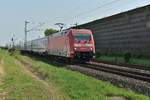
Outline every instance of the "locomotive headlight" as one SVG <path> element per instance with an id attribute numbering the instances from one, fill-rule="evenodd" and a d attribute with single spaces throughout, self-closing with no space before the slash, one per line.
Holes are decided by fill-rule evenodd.
<path id="1" fill-rule="evenodd" d="M 90 48 L 92 52 L 93 49 L 94 48 Z"/>

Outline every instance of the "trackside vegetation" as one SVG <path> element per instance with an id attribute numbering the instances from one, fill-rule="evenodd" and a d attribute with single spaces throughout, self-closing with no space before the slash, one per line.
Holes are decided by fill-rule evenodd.
<path id="1" fill-rule="evenodd" d="M 60 67 L 57 67 L 53 64 L 49 64 L 45 62 L 39 60 L 39 59 L 27 57 L 28 56 L 23 56 L 19 54 L 15 54 L 15 56 L 14 57 L 21 61 L 23 63 L 27 66 L 31 68 L 32 68 L 33 72 L 36 72 L 40 74 L 48 83 L 53 85 L 54 86 L 65 95 L 69 97 L 68 99 L 73 100 L 109 100 L 111 96 L 112 97 L 115 96 L 122 97 L 126 100 L 150 100 L 150 98 L 149 97 L 126 90 L 127 89 L 118 88 L 112 85 L 108 82 L 104 82 L 99 80 L 97 80 L 91 77 L 89 77 L 78 72 L 67 70 L 65 68 L 58 66 Z"/>
<path id="2" fill-rule="evenodd" d="M 55 88 L 52 88 L 52 91 L 55 93 L 51 93 L 49 89 L 39 80 L 37 80 L 33 78 L 24 71 L 20 66 L 15 63 L 16 59 L 15 61 L 14 57 L 10 56 L 8 52 L 1 50 L 0 51 L 0 57 L 3 61 L 3 65 L 5 72 L 5 74 L 3 78 L 3 84 L 0 84 L 0 100 L 54 100 L 52 99 L 58 100 L 62 100 L 64 99 L 63 96 L 61 96 L 59 92 L 55 91 Z"/>
<path id="3" fill-rule="evenodd" d="M 130 59 L 127 63 L 124 59 L 124 57 L 120 56 L 116 56 L 102 55 L 102 56 L 95 58 L 100 61 L 105 61 L 119 64 L 124 64 L 125 63 L 126 64 L 137 65 L 141 66 L 150 67 L 150 60 L 149 59 L 139 58 L 133 58 L 135 57 L 130 58 Z"/>

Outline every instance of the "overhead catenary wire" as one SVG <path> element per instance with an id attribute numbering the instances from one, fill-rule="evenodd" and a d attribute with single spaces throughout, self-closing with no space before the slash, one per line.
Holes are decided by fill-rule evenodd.
<path id="1" fill-rule="evenodd" d="M 84 12 L 82 12 L 76 15 L 69 18 L 64 19 L 63 21 L 67 21 L 73 19 L 77 17 L 84 16 L 82 15 L 88 14 L 97 10 L 106 6 L 108 6 L 121 0 L 113 0 L 113 1 L 105 3 L 105 4 L 100 5 L 97 7 L 90 10 L 88 10 Z"/>
<path id="2" fill-rule="evenodd" d="M 36 28 L 42 27 L 45 23 L 40 23 L 40 24 L 26 31 L 28 31 L 28 32 L 36 30 L 40 30 Z"/>
<path id="3" fill-rule="evenodd" d="M 65 22 L 69 20 L 71 20 L 78 17 L 82 16 L 86 14 L 88 14 L 97 10 L 101 8 L 105 8 L 103 7 L 108 6 L 119 1 L 122 1 L 120 0 L 113 0 L 113 1 L 102 4 L 95 8 L 88 10 L 84 12 L 82 12 L 74 16 L 67 18 L 61 20 L 63 21 L 58 21 L 60 20 L 56 21 L 56 23 L 59 22 L 66 24 Z M 55 18 L 49 21 L 45 22 L 45 24 L 48 24 L 58 19 L 60 17 L 55 17 Z M 76 7 L 74 7 L 74 9 L 81 6 L 79 5 Z M 68 11 L 69 14 L 71 11 Z M 30 29 L 33 30 L 35 29 Z M 68 13 L 67 15 L 69 15 Z M 53 24 L 55 24 L 54 22 Z M 88 2 L 89 2 L 89 1 L 88 0 Z M 65 15 L 66 15 L 66 14 L 65 13 Z M 76 21 L 76 23 L 77 23 L 77 22 Z"/>
<path id="4" fill-rule="evenodd" d="M 45 25 L 47 24 L 47 25 L 52 22 L 56 20 L 57 20 L 56 23 L 58 22 L 64 23 L 66 26 L 66 23 L 65 22 L 73 19 L 84 15 L 87 15 L 94 12 L 99 9 L 104 8 L 107 6 L 109 6 L 114 3 L 121 1 L 122 0 L 114 0 L 107 2 L 97 6 L 97 7 L 94 8 L 86 11 L 84 12 L 78 13 L 77 15 L 67 18 L 60 20 L 60 21 L 57 19 L 59 19 L 59 17 L 55 17 L 55 18 L 49 21 L 45 22 L 44 26 Z M 76 7 L 74 7 L 74 9 L 81 6 L 79 5 Z M 35 30 L 36 27 L 32 29 L 30 30 Z M 67 13 L 71 12 L 71 9 L 70 11 L 67 11 L 69 12 Z M 67 14 L 68 16 L 69 14 Z M 53 24 L 55 24 L 54 22 Z M 77 24 L 77 21 L 76 22 Z M 52 24 L 51 23 L 51 25 L 52 25 Z M 65 15 L 66 15 L 66 14 L 65 14 Z"/>
<path id="5" fill-rule="evenodd" d="M 73 8 L 73 9 L 66 12 L 65 12 L 64 16 L 66 15 L 70 15 L 68 14 L 72 13 L 72 11 L 76 10 L 76 9 L 81 7 L 82 6 L 84 5 L 82 4 L 81 4 L 77 6 Z M 53 21 L 59 19 L 57 18 L 61 18 L 57 16 L 51 20 L 47 22 L 44 23 L 47 24 Z M 84 2 L 84 4 L 90 2 L 88 1 L 89 2 Z M 56 23 L 57 23 L 57 22 L 56 21 Z M 54 24 L 55 24 L 55 23 L 54 22 Z"/>
<path id="6" fill-rule="evenodd" d="M 120 1 L 122 0 L 114 0 L 107 2 L 100 5 L 92 9 L 79 13 L 77 15 L 69 17 L 70 18 L 66 18 L 61 20 L 60 21 L 58 19 L 60 18 L 58 17 L 56 17 L 50 21 L 44 23 L 47 24 L 56 20 L 57 20 L 56 23 L 59 22 L 61 22 L 67 24 L 65 22 L 73 19 L 78 17 L 92 13 L 98 10 L 99 9 L 107 7 L 105 6 L 110 6 L 110 5 Z M 77 8 L 76 6 L 75 8 Z M 55 24 L 54 22 L 53 24 Z M 79 6 L 78 5 L 78 7 L 79 7 Z M 69 10 L 69 12 L 70 12 L 70 11 Z M 65 13 L 65 15 L 66 15 L 66 14 Z M 68 13 L 68 15 L 69 15 L 69 14 Z M 76 21 L 76 23 L 77 23 L 77 22 Z"/>
<path id="7" fill-rule="evenodd" d="M 103 11 L 100 12 L 113 11 L 114 9 L 113 9 L 114 7 L 113 8 L 111 7 L 112 8 L 104 9 Z M 120 10 L 118 9 L 118 11 L 116 10 L 117 12 L 114 13 L 113 14 L 117 14 L 123 12 L 123 10 Z M 112 15 L 112 13 L 111 14 L 105 15 L 105 16 L 101 17 L 102 19 L 103 17 L 111 16 Z M 94 19 L 91 19 L 91 20 L 86 21 L 86 22 L 89 22 L 94 20 L 98 20 L 94 18 Z M 89 14 L 92 14 L 93 17 L 93 14 L 92 13 L 95 13 L 94 11 L 93 12 L 87 13 L 89 15 Z M 116 3 L 119 4 L 117 7 L 120 7 L 120 4 L 119 3 Z M 128 11 L 129 9 L 124 10 L 124 11 Z M 127 3 L 128 1 L 125 1 L 124 3 Z M 83 24 L 83 23 L 78 23 L 78 24 Z M 131 4 L 131 2 L 127 4 Z M 136 9 L 132 7 L 132 9 Z M 87 16 L 91 18 L 91 16 Z M 84 17 L 84 19 L 88 17 Z M 118 1 L 121 1 L 121 0 L 118 0 Z M 70 26 L 70 27 L 73 27 L 73 26 Z M 134 3 L 134 1 L 132 3 Z M 70 18 L 73 19 L 73 18 Z M 125 5 L 125 4 L 123 6 Z M 115 0 L 114 0 L 115 1 Z M 111 4 L 112 4 L 112 3 Z M 104 6 L 103 6 L 104 7 Z M 115 6 L 116 7 L 116 6 Z M 122 6 L 121 7 L 122 7 Z M 102 14 L 102 13 L 101 13 Z M 79 17 L 79 16 L 78 16 Z M 99 19 L 99 18 L 98 18 Z M 84 22 L 85 23 L 85 22 Z"/>

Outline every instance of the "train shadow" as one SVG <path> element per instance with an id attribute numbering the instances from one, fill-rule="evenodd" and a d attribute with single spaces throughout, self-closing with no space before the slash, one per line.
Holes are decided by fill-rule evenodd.
<path id="1" fill-rule="evenodd" d="M 29 57 L 34 60 L 37 61 L 44 62 L 44 63 L 52 65 L 58 67 L 64 67 L 70 64 L 74 64 L 70 62 L 69 63 L 69 59 L 68 61 L 63 59 L 59 59 L 53 56 L 47 55 L 31 54 L 27 53 L 20 53 L 23 55 Z"/>

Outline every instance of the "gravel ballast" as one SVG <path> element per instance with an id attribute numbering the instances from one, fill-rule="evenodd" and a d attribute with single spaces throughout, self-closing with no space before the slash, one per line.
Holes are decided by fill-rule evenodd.
<path id="1" fill-rule="evenodd" d="M 67 65 L 67 67 L 66 68 L 74 71 L 78 71 L 82 73 L 93 77 L 100 80 L 108 81 L 116 86 L 129 89 L 130 90 L 141 93 L 145 95 L 150 96 L 150 83 L 145 82 L 141 81 L 131 78 L 123 76 L 118 75 L 105 72 L 92 69 L 83 67 L 82 66 L 74 65 Z"/>

